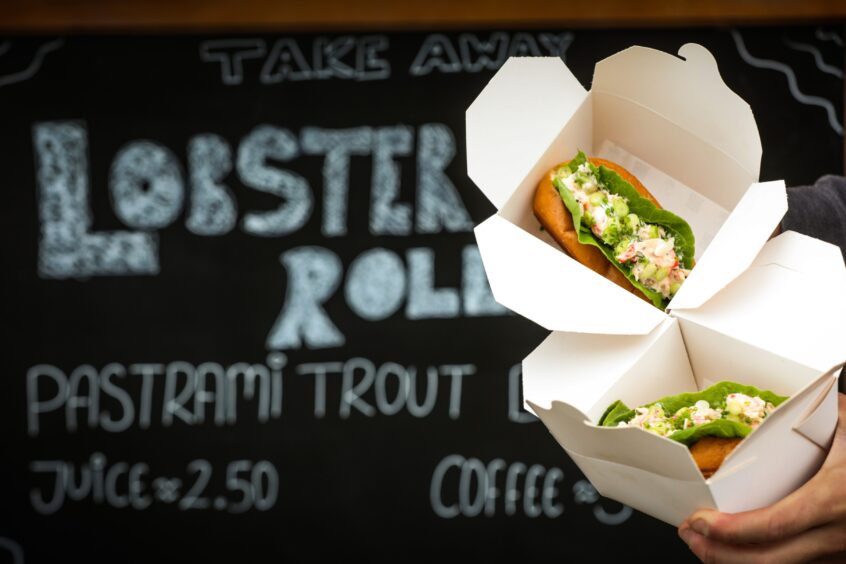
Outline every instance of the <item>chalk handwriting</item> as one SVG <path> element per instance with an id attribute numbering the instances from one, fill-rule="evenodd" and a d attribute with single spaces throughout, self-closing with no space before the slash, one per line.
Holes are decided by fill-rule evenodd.
<path id="1" fill-rule="evenodd" d="M 417 131 L 416 172 L 416 208 L 399 200 L 400 178 L 397 158 L 412 153 L 413 129 L 407 126 L 361 127 L 340 130 L 304 127 L 299 136 L 287 129 L 260 123 L 241 140 L 236 150 L 235 173 L 243 186 L 279 197 L 280 203 L 274 210 L 245 210 L 239 225 L 244 232 L 259 237 L 283 237 L 303 227 L 312 215 L 315 197 L 308 179 L 279 166 L 303 155 L 324 156 L 321 230 L 329 238 L 348 234 L 347 224 L 351 158 L 371 158 L 373 162 L 369 229 L 373 235 L 410 235 L 413 229 L 418 233 L 468 232 L 474 224 L 446 170 L 456 155 L 456 138 L 450 129 L 441 123 L 422 124 Z M 181 164 L 170 149 L 152 140 L 129 141 L 115 156 L 110 168 L 109 183 L 113 211 L 121 222 L 139 231 L 91 232 L 93 219 L 89 206 L 89 173 L 87 128 L 83 122 L 60 121 L 39 123 L 33 126 L 41 239 L 39 247 L 39 275 L 44 278 L 83 278 L 106 275 L 147 275 L 159 272 L 158 229 L 172 224 L 183 210 L 186 190 Z M 187 176 L 192 196 L 185 220 L 186 229 L 199 236 L 220 236 L 232 230 L 237 219 L 236 188 L 223 184 L 233 169 L 231 146 L 221 136 L 205 133 L 191 137 L 188 142 Z"/>
<path id="2" fill-rule="evenodd" d="M 621 505 L 619 510 L 615 512 L 608 512 L 603 505 L 601 496 L 589 481 L 583 479 L 577 481 L 573 486 L 574 501 L 578 504 L 583 504 L 592 505 L 592 511 L 596 520 L 605 525 L 617 525 L 621 524 L 629 519 L 634 512 L 629 506 Z"/>
<path id="3" fill-rule="evenodd" d="M 245 73 L 244 60 L 263 59 L 257 72 L 259 83 L 267 85 L 289 82 L 335 79 L 363 81 L 382 80 L 390 77 L 391 70 L 390 63 L 384 56 L 389 47 L 388 37 L 384 35 L 345 35 L 334 37 L 318 36 L 309 45 L 304 41 L 284 36 L 274 41 L 269 49 L 266 40 L 259 38 L 232 38 L 204 41 L 199 44 L 200 61 L 219 65 L 221 82 L 226 85 L 239 85 L 244 83 Z"/>
<path id="4" fill-rule="evenodd" d="M 560 500 L 558 486 L 564 478 L 563 470 L 555 467 L 547 468 L 539 464 L 528 466 L 521 462 L 507 463 L 498 457 L 487 464 L 476 458 L 453 454 L 442 459 L 434 469 L 430 485 L 430 504 L 436 516 L 446 519 L 460 517 L 476 517 L 483 514 L 489 518 L 501 512 L 508 516 L 521 514 L 531 518 L 556 518 L 563 514 L 564 507 Z"/>
<path id="5" fill-rule="evenodd" d="M 215 62 L 221 65 L 221 81 L 227 85 L 237 85 L 243 82 L 244 74 L 243 61 L 249 59 L 262 58 L 266 52 L 265 42 L 260 39 L 249 39 L 224 39 L 205 41 L 201 42 L 199 48 L 200 57 L 203 62 Z"/>
<path id="6" fill-rule="evenodd" d="M 486 463 L 476 457 L 467 457 L 457 454 L 450 454 L 442 459 L 434 468 L 429 488 L 430 502 L 434 514 L 443 519 L 470 518 L 481 516 L 492 517 L 501 514 L 508 516 L 522 515 L 531 518 L 557 518 L 563 515 L 565 508 L 561 498 L 562 493 L 560 489 L 565 476 L 562 469 L 555 467 L 548 468 L 540 464 L 529 465 L 519 461 L 508 463 L 500 457 Z M 572 487 L 573 501 L 578 505 L 590 506 L 592 514 L 599 523 L 612 526 L 624 523 L 634 513 L 630 507 L 618 504 L 619 510 L 610 512 L 605 507 L 609 500 L 604 500 L 587 480 L 578 479 Z"/>
<path id="7" fill-rule="evenodd" d="M 269 212 L 248 212 L 245 216 L 242 225 L 245 232 L 253 235 L 270 237 L 289 234 L 303 226 L 311 214 L 313 206 L 313 199 L 308 182 L 298 174 L 285 170 L 280 170 L 265 163 L 270 158 L 280 161 L 288 161 L 300 155 L 296 138 L 289 130 L 267 125 L 262 125 L 257 127 L 242 140 L 238 149 L 237 168 L 242 182 L 252 188 L 278 196 L 284 201 L 277 209 Z"/>
<path id="8" fill-rule="evenodd" d="M 310 362 L 288 367 L 285 353 L 271 352 L 264 363 L 237 362 L 226 366 L 216 362 L 190 363 L 183 361 L 165 363 L 107 364 L 99 368 L 89 364 L 82 364 L 68 371 L 49 364 L 31 366 L 26 375 L 27 428 L 29 436 L 36 437 L 61 431 L 73 434 L 98 429 L 111 433 L 121 433 L 131 429 L 170 428 L 176 426 L 232 426 L 247 417 L 260 423 L 279 419 L 283 412 L 283 374 L 313 379 L 315 418 L 327 417 L 330 401 L 336 402 L 338 418 L 347 419 L 354 415 L 391 416 L 404 410 L 418 419 L 439 413 L 456 420 L 461 416 L 464 379 L 477 373 L 477 366 L 468 363 L 415 366 L 390 361 L 379 363 L 359 356 L 342 361 Z"/>
<path id="9" fill-rule="evenodd" d="M 239 410 L 247 409 L 248 401 L 253 403 L 250 409 L 260 423 L 281 417 L 283 394 L 283 369 L 287 360 L 283 353 L 271 352 L 264 364 L 239 362 L 226 366 L 213 362 L 202 363 L 196 366 L 183 361 L 176 361 L 165 364 L 145 363 L 130 364 L 110 363 L 99 369 L 88 364 L 78 366 L 68 373 L 48 363 L 31 366 L 26 375 L 28 434 L 34 438 L 42 432 L 42 420 L 46 417 L 55 424 L 55 416 L 61 414 L 65 431 L 73 433 L 83 428 L 93 429 L 100 428 L 111 433 L 121 433 L 134 426 L 143 429 L 150 428 L 155 416 L 161 427 L 170 427 L 177 423 L 191 426 L 202 425 L 208 418 L 215 426 L 234 425 L 238 420 Z M 154 389 L 161 400 L 157 407 L 153 405 Z"/>
<path id="10" fill-rule="evenodd" d="M 369 231 L 375 235 L 399 235 L 468 232 L 474 224 L 446 170 L 456 154 L 456 138 L 446 125 L 429 122 L 417 130 L 417 185 L 413 214 L 411 202 L 399 202 L 399 168 L 394 159 L 411 152 L 413 129 L 405 126 L 377 128 L 361 127 L 338 130 L 304 127 L 299 138 L 290 130 L 266 124 L 258 125 L 239 142 L 234 168 L 241 182 L 247 187 L 277 196 L 280 202 L 274 210 L 245 211 L 239 225 L 244 232 L 259 237 L 280 237 L 301 229 L 312 216 L 315 198 L 308 180 L 279 166 L 304 154 L 323 156 L 322 232 L 327 238 L 348 235 L 350 159 L 373 156 Z M 129 141 L 115 156 L 108 179 L 114 214 L 126 225 L 138 231 L 91 232 L 86 126 L 78 122 L 45 122 L 33 127 L 36 158 L 39 215 L 41 223 L 38 270 L 42 278 L 84 278 L 92 276 L 156 274 L 159 270 L 157 230 L 172 224 L 182 212 L 185 197 L 184 174 L 174 152 L 152 140 Z M 435 251 L 424 246 L 407 250 L 404 264 L 395 252 L 379 248 L 364 252 L 354 260 L 347 274 L 344 294 L 351 309 L 362 318 L 371 321 L 390 317 L 404 305 L 407 319 L 454 318 L 460 316 L 505 315 L 507 311 L 494 301 L 475 245 L 464 249 L 461 288 L 435 288 Z M 344 275 L 341 260 L 333 251 L 316 245 L 287 250 L 280 258 L 287 275 L 284 304 L 265 341 L 269 350 L 340 347 L 346 340 L 342 331 L 331 321 L 321 305 L 336 292 Z M 186 229 L 199 236 L 216 236 L 230 232 L 237 223 L 238 206 L 231 188 L 223 182 L 233 169 L 231 146 L 222 137 L 209 133 L 193 136 L 188 142 L 187 176 L 192 196 L 185 220 Z"/>
<path id="11" fill-rule="evenodd" d="M 159 270 L 157 234 L 131 231 L 91 232 L 93 219 L 89 205 L 89 183 L 87 153 L 87 131 L 83 124 L 68 121 L 43 123 L 33 125 L 40 226 L 39 258 L 38 265 L 39 275 L 45 278 L 82 278 L 101 275 L 142 275 L 157 274 Z"/>
<path id="12" fill-rule="evenodd" d="M 405 264 L 395 251 L 382 248 L 368 250 L 354 258 L 347 271 L 343 294 L 350 309 L 363 319 L 371 321 L 387 318 L 399 311 L 405 298 L 404 314 L 409 320 L 506 315 L 508 311 L 494 301 L 476 245 L 467 245 L 462 252 L 462 269 L 461 288 L 435 288 L 435 273 L 436 257 L 433 249 L 422 247 L 407 249 Z M 281 311 L 269 333 L 266 348 L 284 350 L 304 348 L 316 349 L 342 346 L 346 339 L 323 306 L 341 285 L 343 272 L 340 258 L 332 251 L 324 247 L 311 246 L 295 248 L 284 253 L 280 258 L 288 277 Z"/>
<path id="13" fill-rule="evenodd" d="M 299 138 L 290 130 L 267 124 L 258 125 L 240 141 L 233 167 L 243 185 L 278 197 L 280 202 L 274 210 L 245 210 L 239 226 L 247 234 L 262 237 L 281 237 L 301 229 L 313 215 L 315 196 L 307 179 L 278 165 L 305 155 L 323 156 L 322 231 L 326 237 L 348 236 L 348 210 L 351 158 L 373 157 L 369 229 L 372 235 L 397 235 L 469 232 L 474 223 L 446 171 L 456 153 L 456 140 L 450 129 L 441 123 L 422 124 L 417 131 L 416 205 L 399 201 L 399 168 L 394 159 L 412 152 L 413 128 L 402 126 L 378 128 L 360 127 L 338 130 L 304 127 Z M 182 168 L 173 151 L 149 139 L 129 142 L 116 154 L 108 178 L 114 213 L 124 224 L 139 231 L 91 233 L 92 218 L 88 205 L 89 194 L 86 126 L 77 122 L 47 122 L 34 126 L 41 234 L 39 249 L 39 275 L 44 278 L 86 278 L 91 276 L 156 274 L 159 270 L 157 230 L 172 224 L 183 210 L 185 191 Z M 433 249 L 422 247 L 407 250 L 404 263 L 396 252 L 375 247 L 355 258 L 347 274 L 344 294 L 352 312 L 369 321 L 386 319 L 405 305 L 404 314 L 410 320 L 507 314 L 493 299 L 475 245 L 463 249 L 461 288 L 434 288 L 436 258 Z M 268 350 L 337 348 L 346 342 L 343 332 L 331 321 L 322 306 L 340 286 L 344 275 L 341 260 L 333 251 L 316 245 L 287 250 L 280 258 L 287 277 L 283 307 L 265 339 Z M 223 182 L 233 169 L 232 150 L 226 140 L 214 134 L 199 134 L 188 140 L 187 176 L 192 194 L 184 224 L 189 231 L 200 236 L 218 236 L 230 232 L 237 223 L 238 206 L 232 189 Z"/>
<path id="14" fill-rule="evenodd" d="M 398 156 L 406 156 L 411 154 L 413 142 L 413 128 L 406 126 L 376 128 L 373 140 L 373 173 L 371 193 L 370 233 L 377 235 L 409 235 L 412 231 L 412 210 L 410 204 L 397 201 L 400 190 L 400 166 L 394 159 Z"/>
<path id="15" fill-rule="evenodd" d="M 349 272 L 349 281 L 345 287 L 345 298 L 351 310 L 364 320 L 377 321 L 387 318 L 398 310 L 405 296 L 407 280 L 404 264 L 397 254 L 386 249 L 376 248 L 363 252 L 351 266 Z"/>
<path id="16" fill-rule="evenodd" d="M 329 377 L 335 376 L 332 387 L 338 392 L 338 416 L 342 419 L 348 419 L 355 412 L 370 418 L 379 414 L 387 416 L 395 415 L 404 409 L 414 417 L 421 418 L 430 415 L 436 407 L 441 377 L 449 379 L 447 414 L 452 419 L 458 419 L 461 414 L 461 401 L 464 377 L 477 373 L 473 364 L 451 364 L 424 367 L 406 366 L 393 362 L 387 362 L 379 365 L 366 358 L 356 357 L 343 362 L 326 362 L 301 364 L 295 370 L 298 374 L 314 378 L 314 416 L 321 419 L 327 415 L 327 399 L 330 383 Z M 420 398 L 418 378 L 424 383 L 425 391 Z M 340 375 L 340 385 L 334 384 Z"/>
<path id="17" fill-rule="evenodd" d="M 115 157 L 110 171 L 109 182 L 114 210 L 119 219 L 128 226 L 147 230 L 163 228 L 171 224 L 181 211 L 183 202 L 183 180 L 176 157 L 165 146 L 149 141 L 133 141 L 119 150 Z"/>
<path id="18" fill-rule="evenodd" d="M 304 345 L 311 348 L 339 347 L 345 343 L 345 338 L 328 316 L 322 306 L 339 286 L 342 270 L 341 260 L 331 251 L 320 247 L 300 247 L 282 254 L 281 261 L 288 275 L 284 305 L 267 338 L 267 348 L 284 349 L 299 348 Z"/>
<path id="19" fill-rule="evenodd" d="M 372 140 L 372 129 L 367 127 L 361 127 L 344 130 L 328 130 L 319 128 L 307 127 L 302 130 L 302 145 L 305 155 L 325 155 L 323 171 L 323 218 L 323 234 L 329 237 L 347 235 L 347 205 L 349 195 L 350 159 L 352 155 L 366 155 L 371 152 Z"/>
<path id="20" fill-rule="evenodd" d="M 433 249 L 423 248 L 414 248 L 407 252 L 409 267 L 409 278 L 411 282 L 409 290 L 409 298 L 406 308 L 406 316 L 410 319 L 437 318 L 452 318 L 458 316 L 460 305 L 458 291 L 454 288 L 435 288 L 435 255 Z"/>
<path id="21" fill-rule="evenodd" d="M 503 32 L 494 32 L 484 38 L 474 33 L 462 33 L 455 39 L 443 34 L 431 34 L 425 38 L 409 69 L 409 73 L 414 76 L 422 76 L 437 72 L 444 73 L 495 71 L 511 56 L 558 56 L 564 59 L 567 49 L 573 40 L 573 34 L 568 32 L 560 33 L 540 33 L 534 34 L 522 32 L 511 34 Z"/>
<path id="22" fill-rule="evenodd" d="M 202 134 L 194 137 L 188 142 L 188 166 L 190 173 L 191 194 L 189 214 L 186 220 L 186 228 L 194 234 L 204 236 L 224 235 L 235 227 L 237 219 L 237 205 L 231 190 L 222 182 L 232 169 L 231 149 L 224 139 L 214 134 Z"/>
<path id="23" fill-rule="evenodd" d="M 457 191 L 445 172 L 446 168 L 455 156 L 456 146 L 454 136 L 447 126 L 440 124 L 427 124 L 420 127 L 418 146 L 418 212 L 416 218 L 417 231 L 421 233 L 437 233 L 445 230 L 450 232 L 471 231 L 474 223 L 462 203 Z"/>
<path id="24" fill-rule="evenodd" d="M 486 316 L 499 316 L 509 314 L 508 310 L 495 301 L 486 276 L 478 247 L 474 245 L 466 245 L 462 252 L 462 310 L 467 317 Z"/>
<path id="25" fill-rule="evenodd" d="M 267 511 L 275 505 L 279 491 L 279 477 L 275 466 L 267 461 L 234 460 L 226 464 L 223 484 L 214 483 L 215 472 L 211 463 L 203 458 L 188 462 L 186 469 L 187 478 L 172 476 L 153 477 L 151 467 L 143 462 L 109 462 L 104 454 L 95 451 L 83 464 L 62 460 L 35 460 L 29 466 L 37 485 L 30 490 L 30 503 L 38 514 L 49 515 L 58 512 L 68 501 L 79 502 L 85 501 L 117 509 L 145 510 L 155 503 L 174 506 L 183 511 L 203 509 L 241 513 L 252 510 Z"/>
<path id="26" fill-rule="evenodd" d="M 199 48 L 201 61 L 219 66 L 221 82 L 226 85 L 239 85 L 245 82 L 244 60 L 262 59 L 261 67 L 257 74 L 259 83 L 267 85 L 291 82 L 334 79 L 364 81 L 389 79 L 391 75 L 391 65 L 385 54 L 390 47 L 388 37 L 383 35 L 344 35 L 333 37 L 318 36 L 309 44 L 287 36 L 274 40 L 269 49 L 266 40 L 258 38 L 219 39 L 201 42 Z M 511 33 L 498 31 L 488 34 L 462 33 L 455 37 L 437 33 L 425 37 L 408 71 L 412 76 L 423 76 L 434 72 L 445 73 L 495 71 L 511 56 L 558 56 L 564 59 L 574 36 L 571 32 Z"/>
<path id="27" fill-rule="evenodd" d="M 522 364 L 515 364 L 509 369 L 508 380 L 508 417 L 510 421 L 517 423 L 529 423 L 538 421 L 537 417 L 521 408 L 523 404 L 521 390 Z"/>

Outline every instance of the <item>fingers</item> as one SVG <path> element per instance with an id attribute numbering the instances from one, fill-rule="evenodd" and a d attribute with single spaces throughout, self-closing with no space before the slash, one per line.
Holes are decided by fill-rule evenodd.
<path id="1" fill-rule="evenodd" d="M 735 544 L 769 542 L 792 536 L 808 529 L 831 521 L 839 517 L 843 505 L 837 501 L 843 497 L 842 484 L 829 481 L 830 472 L 822 471 L 797 490 L 774 505 L 761 509 L 733 514 L 722 513 L 712 510 L 700 510 L 693 514 L 685 523 L 696 532 L 720 542 Z"/>
<path id="2" fill-rule="evenodd" d="M 846 482 L 846 395 L 838 394 L 839 421 L 832 448 L 821 470 L 809 481 L 787 497 L 767 508 L 734 514 L 726 514 L 711 510 L 699 510 L 679 527 L 679 534 L 688 544 L 693 552 L 706 562 L 747 562 L 768 561 L 785 562 L 804 561 L 846 551 L 846 526 L 842 525 L 846 513 L 846 491 L 841 485 Z"/>
<path id="3" fill-rule="evenodd" d="M 694 531 L 720 542 L 734 544 L 771 542 L 795 535 L 803 531 L 832 521 L 846 515 L 846 490 L 842 487 L 846 478 L 846 395 L 838 393 L 839 422 L 834 444 L 821 470 L 801 487 L 780 501 L 766 508 L 733 514 L 726 514 L 711 510 L 700 510 L 689 517 L 686 522 Z"/>
<path id="4" fill-rule="evenodd" d="M 846 548 L 846 532 L 841 524 L 833 524 L 807 531 L 803 534 L 773 543 L 754 545 L 734 545 L 720 542 L 711 538 L 707 538 L 684 526 L 680 530 L 679 534 L 688 545 L 692 552 L 704 562 L 709 563 L 718 562 L 722 564 L 766 562 L 791 563 L 796 562 L 806 562 L 813 559 L 843 552 Z"/>

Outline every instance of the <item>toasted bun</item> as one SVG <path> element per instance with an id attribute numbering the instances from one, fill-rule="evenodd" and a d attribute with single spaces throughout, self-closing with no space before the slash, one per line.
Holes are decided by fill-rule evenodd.
<path id="1" fill-rule="evenodd" d="M 715 473 L 725 459 L 741 441 L 741 438 L 726 438 L 709 436 L 701 439 L 690 447 L 690 451 L 697 465 L 702 472 L 704 477 L 708 478 Z"/>
<path id="2" fill-rule="evenodd" d="M 548 172 L 537 186 L 533 202 L 533 213 L 544 228 L 567 254 L 584 265 L 646 301 L 651 302 L 642 292 L 635 288 L 623 274 L 596 247 L 579 243 L 577 231 L 570 214 L 552 183 L 554 171 L 563 165 L 558 165 Z M 596 158 L 589 158 L 590 162 L 596 166 L 604 166 L 616 172 L 627 181 L 644 197 L 650 200 L 660 209 L 660 204 L 635 176 L 619 165 L 607 160 Z"/>

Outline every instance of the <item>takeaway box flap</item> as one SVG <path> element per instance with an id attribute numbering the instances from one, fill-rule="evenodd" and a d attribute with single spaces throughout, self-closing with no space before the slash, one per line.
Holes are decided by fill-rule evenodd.
<path id="1" fill-rule="evenodd" d="M 543 242 L 498 215 L 494 215 L 475 228 L 479 250 L 494 298 L 508 308 L 550 330 L 596 333 L 646 334 L 666 317 L 663 312 L 577 262 L 558 249 Z M 613 312 L 613 322 L 609 323 L 608 315 L 597 315 L 597 312 Z M 603 295 L 601 307 L 590 296 Z"/>
<path id="2" fill-rule="evenodd" d="M 769 240 L 756 258 L 753 265 L 757 267 L 776 264 L 790 270 L 809 273 L 820 270 L 824 277 L 819 277 L 822 282 L 829 281 L 836 286 L 842 287 L 846 278 L 846 268 L 844 264 L 842 251 L 837 246 L 809 236 L 792 231 L 787 231 Z"/>
<path id="3" fill-rule="evenodd" d="M 846 359 L 846 292 L 846 270 L 840 250 L 834 245 L 794 232 L 786 232 L 769 241 L 748 270 L 701 307 L 691 310 L 674 310 L 674 316 L 679 318 L 683 335 L 706 331 L 724 334 L 750 345 L 775 351 L 785 358 L 822 370 Z M 692 350 L 691 354 L 708 355 L 707 351 Z"/>
<path id="4" fill-rule="evenodd" d="M 633 467 L 590 458 L 571 452 L 570 456 L 598 491 L 602 495 L 619 501 L 657 519 L 677 526 L 693 512 L 691 508 L 712 507 L 716 505 L 708 484 L 700 478 L 696 481 L 676 480 Z"/>
<path id="5" fill-rule="evenodd" d="M 826 456 L 826 451 L 817 441 L 821 439 L 825 445 L 830 441 L 837 420 L 837 405 L 836 374 L 841 366 L 836 366 L 815 380 L 803 390 L 792 397 L 770 416 L 763 427 L 746 438 L 725 461 L 721 469 L 708 481 L 718 509 L 724 512 L 748 511 L 774 503 L 799 487 L 816 472 Z M 809 411 L 812 420 L 822 425 L 815 425 L 813 431 L 818 437 L 808 437 L 802 430 L 803 424 L 807 423 Z M 772 468 L 778 468 L 779 472 L 774 474 Z"/>
<path id="6" fill-rule="evenodd" d="M 612 401 L 623 398 L 633 406 L 650 402 L 665 395 L 688 392 L 696 387 L 677 322 L 669 317 L 654 331 L 646 335 L 614 335 L 553 332 L 523 360 L 523 393 L 525 401 L 549 410 L 554 401 L 566 402 L 582 413 L 584 418 L 597 422 Z"/>
<path id="7" fill-rule="evenodd" d="M 729 210 L 733 208 L 748 186 L 758 180 L 762 148 L 756 123 L 750 106 L 727 86 L 720 76 L 716 61 L 709 51 L 701 45 L 689 43 L 679 49 L 679 57 L 653 49 L 636 46 L 621 51 L 596 64 L 591 92 L 594 104 L 596 145 L 606 137 L 647 162 Z M 644 135 L 643 127 L 649 127 L 656 135 Z"/>
<path id="8" fill-rule="evenodd" d="M 632 428 L 628 429 L 603 428 L 594 426 L 590 421 L 576 418 L 578 411 L 564 403 L 554 401 L 552 407 L 547 410 L 531 404 L 545 425 L 563 448 L 587 458 L 639 469 L 677 481 L 682 481 L 694 484 L 704 482 L 701 474 L 693 461 L 688 448 L 683 444 Z"/>
<path id="9" fill-rule="evenodd" d="M 622 397 L 633 404 L 646 403 L 664 395 L 694 390 L 695 383 L 676 321 L 669 319 L 658 329 L 648 336 L 620 336 L 553 333 L 523 361 L 524 395 L 528 406 L 543 422 L 564 448 L 587 457 L 640 468 L 675 480 L 701 481 L 701 477 L 685 445 L 636 429 L 599 428 L 594 425 L 609 404 Z"/>
<path id="10" fill-rule="evenodd" d="M 801 420 L 794 425 L 794 430 L 821 448 L 827 450 L 831 444 L 838 417 L 838 407 L 837 378 L 831 378 L 824 392 L 818 399 L 813 402 Z M 832 370 L 833 373 L 843 367 L 839 366 Z"/>
<path id="11" fill-rule="evenodd" d="M 503 206 L 517 186 L 521 183 L 587 96 L 585 90 L 559 57 L 510 57 L 466 111 L 466 125 L 468 175 L 498 209 Z"/>
<path id="12" fill-rule="evenodd" d="M 736 207 L 712 240 L 687 279 L 669 304 L 668 309 L 675 310 L 700 307 L 749 267 L 787 211 L 786 189 L 783 181 L 772 181 L 751 185 Z"/>
<path id="13" fill-rule="evenodd" d="M 789 398 L 765 420 L 767 432 L 754 432 L 741 442 L 725 460 L 711 481 L 715 483 L 723 478 L 733 474 L 735 470 L 750 463 L 750 460 L 766 459 L 778 455 L 771 451 L 781 448 L 791 449 L 804 448 L 814 452 L 825 447 L 825 442 L 833 432 L 836 421 L 836 406 L 832 410 L 826 399 L 837 379 L 836 375 L 843 364 L 838 364 L 821 373 L 815 370 L 800 366 L 784 371 L 793 375 L 789 382 L 785 379 L 772 385 Z M 806 424 L 812 437 L 798 430 Z M 830 424 L 826 430 L 822 428 L 822 424 Z M 835 414 L 835 420 L 829 419 L 831 414 Z M 782 444 L 788 441 L 795 445 Z M 818 440 L 823 440 L 823 445 L 819 444 Z"/>

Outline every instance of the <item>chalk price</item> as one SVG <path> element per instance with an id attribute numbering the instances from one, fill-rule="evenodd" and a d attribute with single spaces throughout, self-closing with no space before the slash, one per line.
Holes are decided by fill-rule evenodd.
<path id="1" fill-rule="evenodd" d="M 225 465 L 222 485 L 213 483 L 214 466 L 205 459 L 193 460 L 187 464 L 185 476 L 164 476 L 152 477 L 149 466 L 143 462 L 130 463 L 124 462 L 109 463 L 102 453 L 96 452 L 86 462 L 78 465 L 72 461 L 52 460 L 33 461 L 30 466 L 31 473 L 53 477 L 52 487 L 33 487 L 29 495 L 33 507 L 39 514 L 51 514 L 60 510 L 67 501 L 91 501 L 119 509 L 130 508 L 143 511 L 154 503 L 176 506 L 180 510 L 209 509 L 236 514 L 253 510 L 266 511 L 274 507 L 278 497 L 279 487 L 278 473 L 274 465 L 267 461 L 234 460 Z"/>

